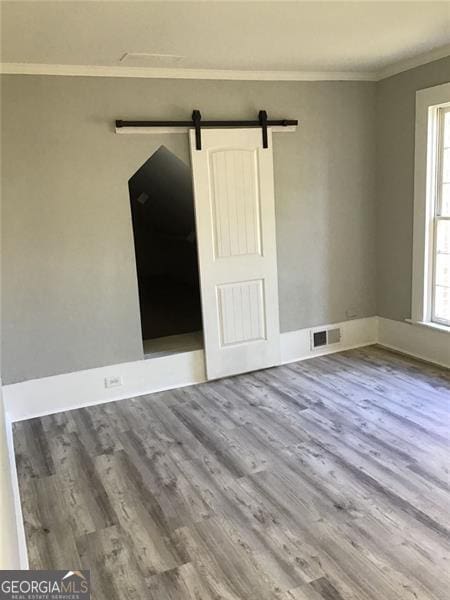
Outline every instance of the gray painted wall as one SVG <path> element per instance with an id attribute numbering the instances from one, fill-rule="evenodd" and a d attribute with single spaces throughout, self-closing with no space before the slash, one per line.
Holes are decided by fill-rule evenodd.
<path id="1" fill-rule="evenodd" d="M 117 136 L 112 129 L 114 118 L 187 119 L 193 107 L 199 107 L 206 119 L 250 118 L 264 107 L 272 118 L 291 117 L 302 121 L 297 133 L 275 135 L 275 176 L 281 330 L 287 331 L 346 319 L 348 309 L 359 317 L 375 315 L 375 84 L 363 82 L 232 82 L 61 77 L 3 76 L 2 94 L 3 178 L 3 379 L 8 383 L 142 358 L 137 290 L 127 180 L 161 143 L 187 161 L 188 147 L 186 136 Z"/>
<path id="2" fill-rule="evenodd" d="M 415 99 L 417 90 L 448 82 L 450 81 L 450 56 L 383 80 L 377 84 L 377 283 L 377 313 L 381 316 L 397 320 L 403 320 L 411 316 L 412 259 L 413 227 L 414 177 Z"/>

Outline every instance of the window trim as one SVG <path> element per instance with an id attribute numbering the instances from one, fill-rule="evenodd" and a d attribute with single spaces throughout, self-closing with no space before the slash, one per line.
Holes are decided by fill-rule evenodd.
<path id="1" fill-rule="evenodd" d="M 432 246 L 432 267 L 430 296 L 431 316 L 430 318 L 431 322 L 446 327 L 450 327 L 450 319 L 443 319 L 436 316 L 435 311 L 435 295 L 436 279 L 437 257 L 437 237 L 438 221 L 450 220 L 450 217 L 442 216 L 442 200 L 443 160 L 444 127 L 445 119 L 444 115 L 450 112 L 450 103 L 437 106 L 434 117 L 436 122 L 436 158 L 435 163 L 432 167 L 436 176 L 434 180 L 432 193 L 434 200 L 433 212 L 432 219 L 433 219 L 432 232 L 433 237 Z"/>
<path id="2" fill-rule="evenodd" d="M 415 163 L 414 200 L 413 258 L 412 269 L 412 309 L 411 320 L 416 323 L 433 323 L 432 290 L 434 274 L 434 251 L 435 237 L 434 233 L 435 223 L 435 206 L 434 202 L 436 187 L 437 164 L 438 152 L 437 143 L 438 109 L 445 105 L 450 105 L 450 83 L 418 91 L 416 95 Z M 438 326 L 446 328 L 450 333 L 450 326 L 439 321 Z"/>

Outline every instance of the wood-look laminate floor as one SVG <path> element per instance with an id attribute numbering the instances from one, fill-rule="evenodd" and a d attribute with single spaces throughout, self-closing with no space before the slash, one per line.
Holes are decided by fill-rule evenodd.
<path id="1" fill-rule="evenodd" d="M 448 372 L 372 346 L 169 392 L 68 412 L 16 424 L 14 438 L 31 568 L 90 568 L 95 600 L 443 600 L 450 597 L 449 488 L 449 420 L 450 380 Z"/>

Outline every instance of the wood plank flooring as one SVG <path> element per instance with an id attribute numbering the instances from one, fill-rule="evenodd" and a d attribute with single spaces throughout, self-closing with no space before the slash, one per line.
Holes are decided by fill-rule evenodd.
<path id="1" fill-rule="evenodd" d="M 15 425 L 14 439 L 31 568 L 90 569 L 95 600 L 443 600 L 450 597 L 449 448 L 450 382 L 449 372 L 372 346 L 214 382 L 30 420 Z"/>

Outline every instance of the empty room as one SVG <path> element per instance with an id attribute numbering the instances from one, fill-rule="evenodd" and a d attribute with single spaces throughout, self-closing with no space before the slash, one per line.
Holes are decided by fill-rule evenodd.
<path id="1" fill-rule="evenodd" d="M 1 1 L 1 112 L 0 599 L 11 600 L 448 600 L 450 579 L 450 2 L 144 1 Z"/>

